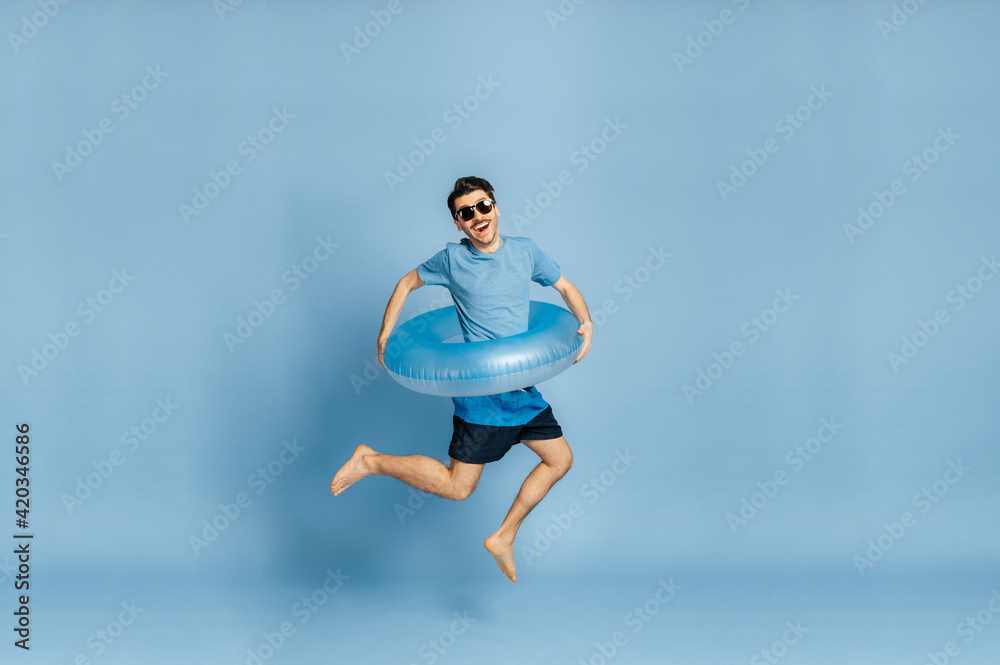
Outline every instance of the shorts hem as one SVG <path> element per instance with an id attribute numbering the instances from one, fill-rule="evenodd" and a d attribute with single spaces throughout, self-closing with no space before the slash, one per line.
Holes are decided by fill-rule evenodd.
<path id="1" fill-rule="evenodd" d="M 453 433 L 448 456 L 457 461 L 468 464 L 485 464 L 501 460 L 513 446 L 525 440 L 551 440 L 563 436 L 562 429 L 552 414 L 550 405 L 537 414 L 528 422 L 522 425 L 500 426 L 475 424 L 467 422 L 457 415 L 453 416 Z"/>

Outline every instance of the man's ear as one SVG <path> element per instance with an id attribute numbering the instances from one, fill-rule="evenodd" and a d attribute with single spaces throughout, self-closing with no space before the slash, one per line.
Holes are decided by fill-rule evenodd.
<path id="1" fill-rule="evenodd" d="M 456 226 L 456 227 L 459 231 L 463 231 L 463 229 L 460 223 L 457 219 L 453 218 L 452 220 Z"/>

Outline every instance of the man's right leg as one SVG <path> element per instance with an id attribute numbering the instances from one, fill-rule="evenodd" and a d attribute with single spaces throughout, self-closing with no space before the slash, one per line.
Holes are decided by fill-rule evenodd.
<path id="1" fill-rule="evenodd" d="M 417 489 L 451 500 L 465 500 L 475 489 L 484 464 L 471 464 L 452 459 L 449 467 L 434 459 L 420 455 L 399 456 L 380 454 L 365 445 L 360 445 L 346 464 L 339 470 L 331 484 L 331 492 L 337 496 L 355 482 L 369 475 L 386 475 L 397 479 Z"/>
<path id="2" fill-rule="evenodd" d="M 513 557 L 513 543 L 520 525 L 527 515 L 544 497 L 555 483 L 565 475 L 571 467 L 573 460 L 572 453 L 564 437 L 545 440 L 523 440 L 523 444 L 537 454 L 542 459 L 524 481 L 516 498 L 499 530 L 488 538 L 484 544 L 486 548 L 494 557 L 498 565 L 512 582 L 516 582 L 516 570 Z"/>

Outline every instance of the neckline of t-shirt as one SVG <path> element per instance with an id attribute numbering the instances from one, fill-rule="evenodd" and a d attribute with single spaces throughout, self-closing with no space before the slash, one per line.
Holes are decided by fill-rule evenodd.
<path id="1" fill-rule="evenodd" d="M 486 257 L 495 257 L 506 244 L 507 237 L 501 234 L 500 236 L 501 242 L 497 249 L 493 253 L 485 252 L 476 248 L 468 237 L 462 239 L 462 241 L 472 253 Z"/>

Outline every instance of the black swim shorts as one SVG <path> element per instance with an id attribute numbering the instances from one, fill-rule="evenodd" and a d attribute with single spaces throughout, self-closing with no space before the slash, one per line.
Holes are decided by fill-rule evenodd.
<path id="1" fill-rule="evenodd" d="M 483 464 L 499 460 L 507 453 L 512 446 L 522 441 L 555 439 L 562 436 L 562 431 L 552 412 L 550 405 L 525 425 L 507 426 L 494 426 L 469 423 L 453 415 L 454 431 L 449 450 L 449 456 L 459 461 L 472 464 Z"/>

